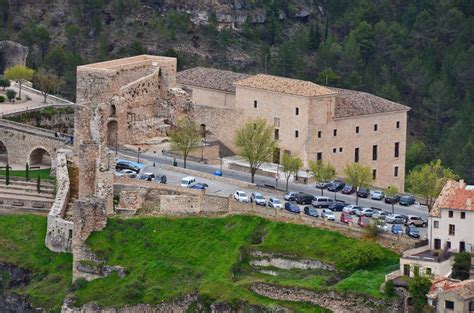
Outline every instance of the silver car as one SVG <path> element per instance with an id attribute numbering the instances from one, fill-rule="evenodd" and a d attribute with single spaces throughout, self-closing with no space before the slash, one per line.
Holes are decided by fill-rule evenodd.
<path id="1" fill-rule="evenodd" d="M 333 212 L 329 209 L 322 209 L 320 214 L 321 218 L 326 218 L 328 220 L 335 221 L 335 216 Z"/>
<path id="2" fill-rule="evenodd" d="M 255 203 L 257 205 L 265 206 L 266 204 L 266 200 L 262 194 L 258 192 L 252 192 L 250 197 L 250 201 L 251 203 Z"/>
<path id="3" fill-rule="evenodd" d="M 283 205 L 281 201 L 277 198 L 269 198 L 268 201 L 268 206 L 271 208 L 275 208 L 282 209 L 283 207 Z"/>
<path id="4" fill-rule="evenodd" d="M 380 220 L 385 220 L 386 216 L 387 216 L 390 214 L 384 211 L 378 210 L 372 215 L 372 218 Z"/>
<path id="5" fill-rule="evenodd" d="M 390 214 L 385 217 L 385 221 L 386 223 L 397 224 L 404 224 L 405 222 L 405 217 L 399 214 Z"/>

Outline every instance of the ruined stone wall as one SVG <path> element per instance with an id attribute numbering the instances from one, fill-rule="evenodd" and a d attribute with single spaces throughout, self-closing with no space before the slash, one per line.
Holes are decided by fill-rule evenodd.
<path id="1" fill-rule="evenodd" d="M 89 197 L 95 195 L 96 187 L 96 178 L 98 151 L 98 145 L 93 143 L 86 143 L 79 146 L 79 197 Z"/>

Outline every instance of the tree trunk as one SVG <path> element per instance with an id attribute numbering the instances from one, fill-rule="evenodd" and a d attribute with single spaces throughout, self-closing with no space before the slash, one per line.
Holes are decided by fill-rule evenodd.
<path id="1" fill-rule="evenodd" d="M 392 200 L 392 214 L 394 214 L 394 204 Z"/>
<path id="2" fill-rule="evenodd" d="M 254 177 L 257 169 L 256 168 L 252 168 L 251 166 L 250 170 L 251 178 L 251 183 L 254 183 Z"/>
<path id="3" fill-rule="evenodd" d="M 286 186 L 285 191 L 288 192 L 288 190 L 289 178 L 287 178 L 286 181 Z"/>
<path id="4" fill-rule="evenodd" d="M 48 93 L 44 92 L 43 93 L 44 100 L 43 103 L 46 103 L 47 98 L 47 94 Z"/>
<path id="5" fill-rule="evenodd" d="M 358 205 L 358 197 L 359 199 L 357 192 L 356 193 L 356 205 Z"/>
<path id="6" fill-rule="evenodd" d="M 187 155 L 184 155 L 183 158 L 183 167 L 186 168 L 186 165 Z"/>

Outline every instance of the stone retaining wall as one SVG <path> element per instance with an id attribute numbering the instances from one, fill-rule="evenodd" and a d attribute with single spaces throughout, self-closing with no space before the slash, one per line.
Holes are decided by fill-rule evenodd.
<path id="1" fill-rule="evenodd" d="M 69 201 L 70 184 L 67 166 L 67 160 L 66 156 L 67 152 L 63 150 L 58 150 L 56 157 L 57 166 L 56 167 L 56 176 L 57 188 L 56 197 L 49 213 L 47 223 L 47 231 L 45 239 L 45 244 L 51 251 L 58 252 L 71 252 L 72 238 L 74 229 L 74 225 L 72 221 L 68 221 L 63 218 Z"/>

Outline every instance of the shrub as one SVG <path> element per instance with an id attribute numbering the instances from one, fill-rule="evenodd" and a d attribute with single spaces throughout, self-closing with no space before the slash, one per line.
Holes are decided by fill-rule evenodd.
<path id="1" fill-rule="evenodd" d="M 4 91 L 5 89 L 6 88 L 10 87 L 10 81 L 3 76 L 0 76 L 0 87 L 2 87 Z"/>
<path id="2" fill-rule="evenodd" d="M 469 278 L 470 276 L 471 261 L 471 257 L 470 253 L 466 252 L 460 252 L 462 253 L 457 253 L 454 258 L 454 262 L 452 270 L 452 277 L 456 279 L 465 280 Z"/>
<path id="3" fill-rule="evenodd" d="M 16 93 L 17 94 L 15 90 L 11 89 L 7 89 L 5 95 L 6 93 L 7 98 L 11 101 L 12 100 L 16 97 Z"/>
<path id="4" fill-rule="evenodd" d="M 0 103 L 3 103 L 5 101 L 5 97 L 1 95 L 0 96 Z"/>
<path id="5" fill-rule="evenodd" d="M 411 297 L 415 312 L 422 312 L 427 302 L 426 294 L 429 292 L 431 286 L 431 282 L 428 277 L 424 276 L 417 275 L 415 270 L 415 277 L 410 279 L 409 284 L 408 290 Z"/>
<path id="6" fill-rule="evenodd" d="M 392 280 L 388 280 L 385 284 L 384 288 L 384 292 L 386 296 L 386 297 L 390 298 L 395 296 L 396 294 L 395 286 Z"/>
<path id="7" fill-rule="evenodd" d="M 71 286 L 71 291 L 76 291 L 76 290 L 84 288 L 87 284 L 87 281 L 83 278 L 78 278 L 78 279 L 74 281 L 74 282 Z"/>
<path id="8" fill-rule="evenodd" d="M 383 258 L 381 247 L 377 244 L 373 242 L 359 241 L 349 250 L 343 253 L 339 261 L 340 267 L 346 270 L 350 271 L 354 271 L 362 269 L 368 269 L 372 266 L 379 263 Z"/>

